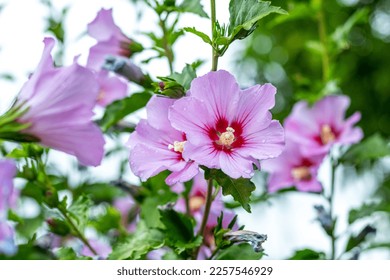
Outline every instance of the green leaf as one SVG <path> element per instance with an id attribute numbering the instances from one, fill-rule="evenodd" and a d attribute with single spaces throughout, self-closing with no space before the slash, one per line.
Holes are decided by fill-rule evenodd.
<path id="1" fill-rule="evenodd" d="M 198 240 L 195 245 L 193 244 L 194 238 L 194 227 L 192 222 L 189 217 L 172 209 L 160 209 L 161 221 L 164 227 L 166 237 L 169 241 L 169 243 L 173 245 L 176 252 L 180 254 L 182 252 L 187 249 L 192 248 L 198 244 Z"/>
<path id="2" fill-rule="evenodd" d="M 179 10 L 179 11 L 191 13 L 199 15 L 201 17 L 205 18 L 209 18 L 209 17 L 206 12 L 205 12 L 201 3 L 200 0 L 184 0 L 182 4 L 178 6 Z"/>
<path id="3" fill-rule="evenodd" d="M 213 169 L 207 171 L 206 176 L 208 178 L 212 178 L 216 180 L 218 184 L 222 187 L 222 191 L 223 195 L 232 195 L 235 201 L 239 202 L 244 209 L 248 212 L 251 212 L 249 203 L 251 194 L 256 188 L 254 184 L 248 179 L 243 178 L 233 179 L 228 176 L 220 170 Z"/>
<path id="4" fill-rule="evenodd" d="M 83 194 L 87 194 L 93 201 L 97 203 L 104 202 L 112 202 L 115 198 L 119 197 L 124 194 L 123 193 L 120 189 L 110 184 L 104 183 L 92 183 L 92 184 L 85 182 L 76 189 L 74 190 L 74 194 L 75 196 L 79 196 Z"/>
<path id="5" fill-rule="evenodd" d="M 161 248 L 164 244 L 164 234 L 160 231 L 156 229 L 147 228 L 144 222 L 142 221 L 138 223 L 135 233 L 128 237 L 123 241 L 115 245 L 112 252 L 109 256 L 109 259 L 113 260 L 134 259 L 139 259 L 150 251 Z"/>
<path id="6" fill-rule="evenodd" d="M 193 66 L 189 64 L 186 64 L 181 73 L 176 73 L 178 72 L 173 73 L 170 77 L 176 81 L 184 87 L 182 88 L 184 88 L 186 92 L 190 87 L 192 80 L 196 78 L 196 72 Z"/>
<path id="7" fill-rule="evenodd" d="M 350 147 L 348 151 L 341 157 L 341 162 L 347 162 L 356 165 L 358 165 L 366 161 L 370 161 L 378 159 L 390 155 L 390 150 L 389 141 L 384 139 L 380 134 L 375 134 L 361 142 Z"/>
<path id="8" fill-rule="evenodd" d="M 215 259 L 218 260 L 258 260 L 262 258 L 264 254 L 262 252 L 256 253 L 253 249 L 251 245 L 245 243 L 245 244 L 234 245 L 224 250 L 220 253 L 219 253 Z"/>
<path id="9" fill-rule="evenodd" d="M 67 247 L 63 247 L 56 251 L 55 254 L 60 260 L 89 260 L 93 259 L 89 257 L 81 257 L 77 256 L 76 252 L 71 248 Z"/>
<path id="10" fill-rule="evenodd" d="M 293 260 L 324 260 L 325 258 L 325 254 L 322 252 L 318 252 L 311 249 L 303 249 L 295 252 L 295 254 L 291 257 L 288 259 Z"/>
<path id="11" fill-rule="evenodd" d="M 196 30 L 196 28 L 194 27 L 184 27 L 186 28 L 182 28 L 187 32 L 189 32 L 199 37 L 206 43 L 210 45 L 212 45 L 212 41 L 208 35 L 200 31 Z"/>
<path id="12" fill-rule="evenodd" d="M 339 50 L 343 50 L 348 48 L 349 46 L 349 41 L 348 36 L 350 33 L 352 29 L 358 22 L 365 21 L 368 19 L 369 14 L 369 10 L 366 6 L 366 8 L 357 9 L 344 24 L 338 27 L 334 32 L 331 37 L 334 42 L 335 42 L 338 49 Z"/>
<path id="13" fill-rule="evenodd" d="M 383 202 L 379 203 L 364 204 L 359 208 L 350 210 L 349 215 L 348 222 L 351 224 L 355 222 L 356 220 L 367 217 L 371 216 L 373 213 L 378 212 L 386 212 L 390 214 L 390 204 Z"/>
<path id="14" fill-rule="evenodd" d="M 367 225 L 367 226 L 363 228 L 361 232 L 357 235 L 356 236 L 352 235 L 351 236 L 347 243 L 346 247 L 345 252 L 347 252 L 358 246 L 365 241 L 369 235 L 373 233 L 375 234 L 377 230 L 369 225 Z"/>
<path id="15" fill-rule="evenodd" d="M 84 195 L 80 195 L 72 204 L 67 210 L 71 219 L 72 219 L 78 228 L 79 230 L 83 231 L 89 220 L 89 211 L 91 207 L 93 204 L 89 197 L 88 197 Z"/>
<path id="16" fill-rule="evenodd" d="M 108 233 L 110 230 L 115 229 L 119 229 L 121 221 L 121 215 L 119 211 L 115 208 L 114 208 L 110 206 L 105 209 L 105 212 L 101 215 L 94 221 L 92 223 L 95 229 L 104 234 Z"/>
<path id="17" fill-rule="evenodd" d="M 143 92 L 141 93 L 135 93 L 128 97 L 120 100 L 115 101 L 106 107 L 105 113 L 99 123 L 103 131 L 107 131 L 110 127 L 114 125 L 128 115 L 145 106 L 149 100 L 151 96 L 148 92 Z"/>
<path id="18" fill-rule="evenodd" d="M 272 13 L 284 14 L 288 13 L 279 7 L 271 6 L 271 2 L 266 1 L 254 0 L 231 0 L 229 5 L 230 19 L 229 33 L 232 41 L 238 39 L 243 39 L 250 35 L 257 27 L 260 20 L 265 17 Z"/>

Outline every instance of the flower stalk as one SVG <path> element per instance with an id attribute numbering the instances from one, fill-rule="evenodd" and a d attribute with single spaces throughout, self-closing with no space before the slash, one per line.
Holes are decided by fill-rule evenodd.
<path id="1" fill-rule="evenodd" d="M 215 0 L 210 0 L 211 8 L 211 26 L 212 40 L 213 44 L 215 42 L 216 28 L 216 5 Z M 212 66 L 211 71 L 216 71 L 218 67 L 218 61 L 219 55 L 216 48 L 214 46 L 212 49 Z"/>

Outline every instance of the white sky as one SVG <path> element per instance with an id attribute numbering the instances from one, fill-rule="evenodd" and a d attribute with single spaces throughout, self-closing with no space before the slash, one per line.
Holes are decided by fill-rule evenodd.
<path id="1" fill-rule="evenodd" d="M 315 213 L 312 206 L 319 203 L 326 204 L 323 199 L 316 195 L 294 193 L 282 196 L 272 201 L 272 205 L 264 204 L 257 206 L 252 206 L 252 214 L 248 214 L 243 211 L 239 211 L 239 219 L 241 223 L 246 225 L 246 229 L 268 234 L 268 240 L 264 245 L 269 259 L 278 259 L 290 256 L 295 249 L 311 248 L 327 252 L 330 247 L 329 241 L 315 220 Z M 38 0 L 0 0 L 0 4 L 6 4 L 0 15 L 0 73 L 12 73 L 16 78 L 15 82 L 0 80 L 0 114 L 6 110 L 26 79 L 27 75 L 33 71 L 39 61 L 43 47 L 43 37 L 49 35 L 44 33 L 47 10 Z M 89 47 L 94 44 L 94 40 L 85 36 L 81 36 L 86 30 L 86 25 L 93 20 L 100 8 L 114 8 L 114 19 L 124 32 L 141 43 L 150 44 L 140 32 L 156 31 L 156 16 L 149 10 L 144 11 L 144 17 L 139 22 L 136 18 L 137 11 L 125 0 L 78 0 L 56 0 L 51 2 L 57 7 L 71 6 L 66 22 L 66 55 L 65 64 L 70 64 L 75 55 L 81 54 L 80 63 L 85 63 Z M 175 48 L 176 55 L 175 70 L 180 71 L 186 63 L 190 63 L 198 59 L 208 60 L 206 64 L 199 70 L 198 75 L 205 74 L 210 68 L 210 47 L 191 33 L 179 40 Z M 340 213 L 345 218 L 348 208 L 359 205 L 370 192 L 366 185 L 372 184 L 372 178 L 368 178 L 353 182 L 336 195 L 336 212 Z M 113 159 L 108 159 L 99 167 L 90 169 L 95 176 L 114 179 L 117 172 L 115 168 L 119 164 Z M 198 30 L 209 34 L 210 24 L 207 19 L 201 19 L 196 15 L 186 14 L 182 20 L 180 26 L 196 26 Z M 146 70 L 154 76 L 165 76 L 169 74 L 166 60 L 152 62 Z M 220 22 L 228 22 L 228 0 L 217 0 L 217 16 Z M 58 152 L 53 152 L 53 157 L 62 161 L 64 169 L 72 172 L 67 163 L 68 157 Z M 227 69 L 234 73 L 233 68 L 229 64 L 229 50 L 225 57 L 220 60 L 219 68 Z M 365 258 L 389 258 L 389 254 L 367 254 Z M 325 165 L 321 174 L 324 178 L 329 170 Z M 206 11 L 209 11 L 208 1 L 203 1 Z M 235 43 L 234 48 L 239 49 L 239 44 Z M 135 180 L 130 174 L 128 179 Z M 341 218 L 341 228 L 344 223 Z M 122 139 L 124 144 L 127 139 Z"/>

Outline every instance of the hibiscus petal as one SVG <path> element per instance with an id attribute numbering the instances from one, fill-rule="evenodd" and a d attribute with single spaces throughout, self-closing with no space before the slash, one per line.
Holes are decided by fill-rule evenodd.
<path id="1" fill-rule="evenodd" d="M 193 97 L 185 97 L 176 101 L 171 107 L 169 111 L 169 119 L 173 127 L 177 129 L 186 133 L 187 140 L 192 143 L 197 145 L 201 145 L 205 144 L 210 141 L 208 134 L 207 128 L 211 126 L 213 118 L 210 113 L 207 109 L 205 102 L 199 100 Z"/>
<path id="2" fill-rule="evenodd" d="M 147 115 L 148 121 L 150 125 L 157 129 L 164 130 L 173 130 L 173 129 L 170 122 L 168 118 L 168 115 L 169 107 L 172 106 L 175 101 L 174 99 L 167 98 L 163 97 L 153 96 L 149 101 L 146 107 L 147 111 Z"/>
<path id="3" fill-rule="evenodd" d="M 238 153 L 244 157 L 251 156 L 255 158 L 260 160 L 264 159 L 273 158 L 279 156 L 283 150 L 284 146 L 284 132 L 283 128 L 278 121 L 273 120 L 268 127 L 262 130 L 256 132 L 249 135 L 244 135 L 245 141 L 244 146 L 236 149 L 237 153 Z"/>
<path id="4" fill-rule="evenodd" d="M 215 122 L 216 120 L 225 119 L 230 123 L 232 121 L 235 114 L 236 108 L 240 98 L 240 89 L 233 75 L 228 72 L 223 70 L 211 72 L 203 76 L 197 78 L 192 81 L 190 91 L 190 95 L 204 102 L 209 112 L 212 112 L 212 117 L 211 121 Z"/>
<path id="5" fill-rule="evenodd" d="M 197 164 L 193 162 L 186 162 L 186 164 L 184 168 L 178 171 L 173 172 L 166 178 L 165 182 L 169 185 L 173 185 L 179 182 L 184 182 L 188 181 L 198 174 L 199 172 L 199 168 Z"/>
<path id="6" fill-rule="evenodd" d="M 232 178 L 237 178 L 242 177 L 247 178 L 251 178 L 254 174 L 252 163 L 251 161 L 246 158 L 244 158 L 239 155 L 235 153 L 227 153 L 221 152 L 219 155 L 219 159 L 221 170 L 226 174 Z"/>
<path id="7" fill-rule="evenodd" d="M 120 29 L 114 22 L 112 14 L 112 9 L 101 9 L 93 21 L 87 25 L 88 34 L 92 37 L 99 41 L 101 40 L 103 41 L 108 39 L 112 36 L 115 35 L 115 37 L 120 38 L 122 35 L 123 37 L 122 32 Z"/>

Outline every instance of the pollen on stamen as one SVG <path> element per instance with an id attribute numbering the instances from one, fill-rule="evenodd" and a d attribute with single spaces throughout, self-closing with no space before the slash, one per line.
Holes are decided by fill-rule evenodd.
<path id="1" fill-rule="evenodd" d="M 227 147 L 231 146 L 231 145 L 236 139 L 234 134 L 235 130 L 232 128 L 227 126 L 226 131 L 219 135 L 219 139 L 217 142 L 217 144 L 222 145 Z"/>
<path id="2" fill-rule="evenodd" d="M 168 149 L 173 150 L 176 152 L 178 152 L 182 153 L 184 149 L 184 144 L 187 142 L 185 141 L 174 141 L 173 145 L 171 144 L 168 145 Z"/>
<path id="3" fill-rule="evenodd" d="M 312 176 L 309 168 L 305 166 L 300 166 L 302 167 L 297 167 L 292 169 L 291 172 L 292 177 L 297 180 L 310 180 Z"/>
<path id="4" fill-rule="evenodd" d="M 326 124 L 321 127 L 320 136 L 322 143 L 325 145 L 335 140 L 336 137 L 332 130 L 332 128 L 328 125 Z"/>

